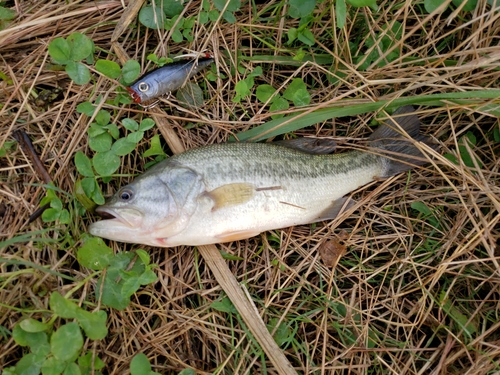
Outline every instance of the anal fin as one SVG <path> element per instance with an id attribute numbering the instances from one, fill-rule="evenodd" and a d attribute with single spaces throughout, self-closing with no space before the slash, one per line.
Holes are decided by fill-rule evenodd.
<path id="1" fill-rule="evenodd" d="M 317 219 L 313 222 L 325 221 L 335 219 L 337 216 L 351 207 L 355 204 L 354 200 L 348 197 L 343 197 L 336 200 L 332 204 L 319 214 Z"/>
<path id="2" fill-rule="evenodd" d="M 240 231 L 235 231 L 222 233 L 216 236 L 215 237 L 220 240 L 218 241 L 221 243 L 234 241 L 246 239 L 253 237 L 261 233 L 259 232 L 261 231 L 249 230 L 242 230 Z"/>

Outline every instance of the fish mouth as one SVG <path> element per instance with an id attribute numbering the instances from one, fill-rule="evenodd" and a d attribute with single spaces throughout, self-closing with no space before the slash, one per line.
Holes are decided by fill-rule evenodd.
<path id="1" fill-rule="evenodd" d="M 97 214 L 102 218 L 102 222 L 110 223 L 111 222 L 131 228 L 136 228 L 140 226 L 142 222 L 143 217 L 142 213 L 138 210 L 130 208 L 124 209 L 114 209 L 102 206 L 95 209 Z"/>
<path id="2" fill-rule="evenodd" d="M 139 95 L 135 90 L 130 87 L 126 87 L 127 92 L 128 91 L 134 102 L 134 103 L 139 104 L 141 103 L 141 99 Z"/>

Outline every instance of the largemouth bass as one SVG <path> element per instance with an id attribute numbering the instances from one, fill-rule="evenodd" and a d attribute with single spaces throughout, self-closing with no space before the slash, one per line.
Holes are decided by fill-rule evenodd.
<path id="1" fill-rule="evenodd" d="M 369 136 L 367 149 L 331 155 L 320 144 L 315 151 L 317 141 L 293 142 L 289 144 L 257 143 L 231 143 L 211 145 L 190 150 L 162 161 L 121 189 L 106 203 L 95 210 L 105 219 L 92 224 L 89 229 L 91 234 L 113 240 L 163 247 L 220 243 L 249 238 L 264 231 L 327 220 L 335 219 L 346 200 L 346 194 L 374 180 L 388 177 L 428 162 L 412 141 L 400 135 L 397 125 L 390 119 Z M 420 121 L 412 112 L 412 107 L 401 107 L 394 114 L 396 121 L 415 140 L 432 145 L 428 138 L 419 134 Z"/>

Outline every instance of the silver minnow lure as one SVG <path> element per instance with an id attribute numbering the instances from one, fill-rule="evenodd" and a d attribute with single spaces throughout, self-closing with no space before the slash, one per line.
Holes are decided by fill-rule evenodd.
<path id="1" fill-rule="evenodd" d="M 268 230 L 334 219 L 349 201 L 346 195 L 363 185 L 409 170 L 428 161 L 413 142 L 420 142 L 436 148 L 429 138 L 419 134 L 420 121 L 408 105 L 398 110 L 368 138 L 368 149 L 330 155 L 336 145 L 324 139 L 316 140 L 308 138 L 278 143 L 231 143 L 210 145 L 187 151 L 164 160 L 122 188 L 106 203 L 95 210 L 105 219 L 90 225 L 90 234 L 113 240 L 164 247 L 221 243 L 248 238 Z M 403 136 L 398 132 L 402 127 L 408 136 Z"/>
<path id="2" fill-rule="evenodd" d="M 210 54 L 206 54 L 202 57 L 188 61 L 181 61 L 172 63 L 164 66 L 144 75 L 133 84 L 127 88 L 134 102 L 139 104 L 158 97 L 176 90 L 183 86 L 186 81 L 210 65 L 215 60 Z"/>

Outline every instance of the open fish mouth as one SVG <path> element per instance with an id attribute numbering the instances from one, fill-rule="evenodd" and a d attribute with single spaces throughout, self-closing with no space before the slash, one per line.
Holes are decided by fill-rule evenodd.
<path id="1" fill-rule="evenodd" d="M 137 228 L 141 224 L 143 216 L 141 212 L 135 209 L 130 208 L 117 210 L 101 206 L 101 207 L 96 208 L 96 213 L 102 218 L 101 222 L 111 223 L 112 222 L 117 225 L 122 225 L 131 228 Z"/>

